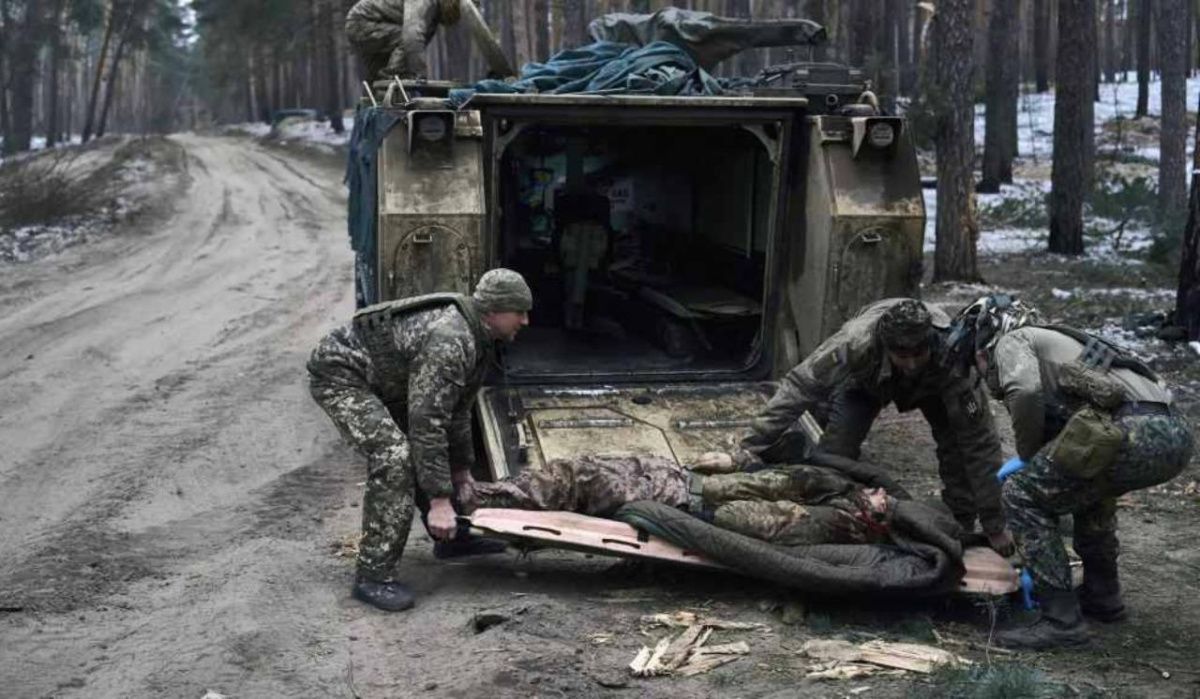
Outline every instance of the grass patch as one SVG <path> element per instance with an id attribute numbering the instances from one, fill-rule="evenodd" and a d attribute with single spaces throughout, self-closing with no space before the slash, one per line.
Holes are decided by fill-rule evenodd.
<path id="1" fill-rule="evenodd" d="M 39 224 L 50 224 L 84 214 L 95 209 L 108 193 L 108 186 L 89 177 L 77 174 L 75 163 L 78 153 L 72 149 L 60 149 L 40 156 L 10 161 L 0 165 L 0 228 L 11 228 Z"/>

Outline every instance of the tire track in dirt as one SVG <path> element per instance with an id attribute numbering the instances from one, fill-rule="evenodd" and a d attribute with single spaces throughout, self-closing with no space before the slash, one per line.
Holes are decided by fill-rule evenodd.
<path id="1" fill-rule="evenodd" d="M 274 695 L 289 687 L 302 694 L 341 683 L 342 664 L 312 667 L 340 611 L 326 586 L 310 587 L 313 578 L 344 575 L 341 563 L 328 556 L 319 511 L 343 507 L 355 474 L 340 466 L 351 463 L 306 393 L 303 368 L 308 351 L 323 332 L 352 309 L 350 254 L 346 242 L 340 173 L 299 159 L 294 164 L 246 140 L 189 136 L 175 139 L 187 150 L 192 182 L 171 220 L 131 244 L 113 242 L 94 267 L 81 250 L 72 261 L 45 261 L 42 275 L 21 292 L 36 297 L 0 320 L 0 393 L 22 397 L 23 413 L 0 418 L 0 442 L 10 446 L 0 463 L 0 604 L 28 609 L 21 614 L 0 614 L 0 647 L 0 684 L 20 695 L 191 693 L 194 681 L 220 681 Z M 275 596 L 282 574 L 306 581 L 287 595 Z M 288 668 L 248 677 L 261 664 Z"/>

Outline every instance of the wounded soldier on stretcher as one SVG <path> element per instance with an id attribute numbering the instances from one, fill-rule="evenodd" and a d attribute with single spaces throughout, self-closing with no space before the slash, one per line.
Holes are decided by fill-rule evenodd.
<path id="1" fill-rule="evenodd" d="M 783 546 L 879 543 L 887 540 L 895 500 L 883 487 L 866 487 L 835 469 L 812 465 L 771 468 L 759 471 L 703 475 L 662 458 L 626 456 L 551 460 L 540 470 L 527 470 L 514 477 L 496 482 L 461 482 L 458 497 L 462 513 L 469 514 L 478 508 L 502 508 L 548 511 L 570 511 L 591 516 L 610 517 L 623 505 L 648 500 L 683 510 L 720 528 Z"/>

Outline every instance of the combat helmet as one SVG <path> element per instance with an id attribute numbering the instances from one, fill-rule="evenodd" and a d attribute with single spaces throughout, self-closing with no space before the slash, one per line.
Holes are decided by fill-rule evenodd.
<path id="1" fill-rule="evenodd" d="M 974 354 L 979 351 L 991 353 L 1002 336 L 1012 330 L 1039 322 L 1040 317 L 1037 310 L 1008 294 L 994 294 L 980 298 L 962 310 L 953 320 L 947 340 L 947 363 L 966 367 L 973 363 Z"/>

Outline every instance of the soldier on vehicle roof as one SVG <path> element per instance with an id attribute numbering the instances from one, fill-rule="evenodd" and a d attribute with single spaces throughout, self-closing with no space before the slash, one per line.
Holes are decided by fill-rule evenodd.
<path id="1" fill-rule="evenodd" d="M 961 312 L 954 324 L 961 330 L 955 352 L 962 362 L 974 362 L 994 397 L 1003 400 L 1012 418 L 1018 456 L 1004 466 L 1003 504 L 1033 582 L 1041 613 L 1030 624 L 1000 631 L 995 639 L 1003 645 L 1036 648 L 1077 645 L 1089 640 L 1083 614 L 1108 623 L 1126 616 L 1117 575 L 1116 498 L 1124 493 L 1162 483 L 1178 475 L 1189 462 L 1193 447 L 1192 430 L 1174 409 L 1172 394 L 1159 377 L 1140 360 L 1102 339 L 1067 326 L 1037 325 L 1037 312 L 1007 295 L 995 295 L 981 299 Z M 1071 571 L 1057 521 L 1063 514 L 1073 515 L 1075 549 L 1083 561 L 1084 581 L 1077 595 L 1072 588 Z"/>
<path id="2" fill-rule="evenodd" d="M 308 362 L 311 392 L 346 440 L 367 458 L 368 474 L 363 501 L 363 534 L 359 546 L 354 597 L 384 610 L 397 611 L 413 606 L 413 593 L 395 577 L 413 517 L 414 500 L 428 499 L 428 530 L 439 541 L 434 554 L 442 556 L 497 552 L 504 546 L 486 540 L 450 541 L 457 528 L 451 497 L 456 487 L 469 487 L 475 461 L 471 422 L 474 404 L 497 341 L 512 341 L 527 322 L 533 296 L 522 276 L 508 269 L 494 269 L 482 275 L 472 295 L 435 294 L 379 304 L 358 311 L 352 323 L 333 331 L 320 342 Z"/>
<path id="3" fill-rule="evenodd" d="M 348 11 L 345 28 L 348 39 L 363 60 L 368 80 L 389 79 L 393 76 L 404 78 L 427 77 L 426 46 L 432 39 L 439 25 L 453 25 L 459 21 L 461 10 L 458 0 L 360 0 Z"/>
<path id="4" fill-rule="evenodd" d="M 977 517 L 993 549 L 1007 556 L 1014 546 L 1005 522 L 996 475 L 1002 460 L 1000 445 L 986 395 L 970 370 L 964 371 L 943 364 L 949 317 L 941 310 L 914 299 L 887 299 L 867 306 L 788 373 L 733 455 L 710 453 L 701 462 L 705 465 L 729 460 L 743 467 L 752 467 L 762 461 L 799 460 L 793 446 L 798 439 L 804 450 L 812 448 L 857 460 L 861 445 L 881 409 L 892 402 L 901 413 L 920 408 L 936 440 L 943 501 L 966 532 L 972 532 Z M 825 430 L 819 445 L 806 444 L 797 422 L 808 411 Z"/>

